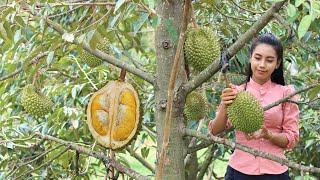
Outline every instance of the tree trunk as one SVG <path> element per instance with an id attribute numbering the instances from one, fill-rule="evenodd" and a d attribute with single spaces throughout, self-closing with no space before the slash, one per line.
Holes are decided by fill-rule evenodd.
<path id="1" fill-rule="evenodd" d="M 183 0 L 177 0 L 170 2 L 168 0 L 158 1 L 156 10 L 161 20 L 161 22 L 155 33 L 155 40 L 157 59 L 155 94 L 156 107 L 155 108 L 155 116 L 157 131 L 157 160 L 161 151 L 163 139 L 163 131 L 166 107 L 168 88 L 169 81 L 177 44 L 183 12 Z M 166 161 L 165 159 L 162 179 L 169 180 L 184 180 L 185 178 L 184 155 L 186 151 L 186 147 L 182 135 L 181 130 L 184 125 L 183 110 L 184 99 L 175 99 L 173 104 L 171 121 L 172 121 L 170 132 L 170 138 L 166 153 Z M 186 78 L 184 68 L 183 58 L 181 60 L 181 64 L 175 86 L 175 90 L 179 87 Z M 172 38 L 172 30 L 176 31 L 177 38 Z M 157 166 L 157 172 L 159 169 Z"/>
<path id="2" fill-rule="evenodd" d="M 195 180 L 197 179 L 198 169 L 199 168 L 197 152 L 193 152 L 192 154 L 191 152 L 190 160 L 186 166 L 187 176 L 187 180 Z"/>

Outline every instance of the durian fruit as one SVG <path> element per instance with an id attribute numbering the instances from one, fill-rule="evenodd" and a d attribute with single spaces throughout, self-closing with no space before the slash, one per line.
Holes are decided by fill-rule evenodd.
<path id="1" fill-rule="evenodd" d="M 96 140 L 102 145 L 113 150 L 121 148 L 128 144 L 135 135 L 137 133 L 140 120 L 140 104 L 137 93 L 131 84 L 121 81 L 110 81 L 104 87 L 93 94 L 91 98 L 87 107 L 87 122 L 91 133 Z"/>
<path id="2" fill-rule="evenodd" d="M 187 64 L 194 68 L 195 70 L 200 71 L 204 70 L 207 67 L 216 59 L 221 56 L 220 55 L 220 48 L 219 39 L 217 35 L 212 31 L 208 28 L 189 28 L 186 34 L 186 38 L 184 46 L 184 52 Z"/>
<path id="3" fill-rule="evenodd" d="M 53 106 L 53 102 L 47 97 L 43 95 L 36 92 L 35 87 L 31 84 L 29 84 L 24 87 L 22 91 L 21 102 L 22 105 L 26 111 L 32 115 L 39 117 L 43 117 L 44 116 L 50 112 Z"/>
<path id="4" fill-rule="evenodd" d="M 95 56 L 83 49 L 80 53 L 80 60 L 85 63 L 90 67 L 93 68 L 98 66 L 102 64 L 103 60 Z M 105 38 L 98 42 L 96 48 L 101 51 L 107 54 L 109 54 L 111 53 L 110 42 Z"/>
<path id="5" fill-rule="evenodd" d="M 206 115 L 208 110 L 208 105 L 205 97 L 199 92 L 193 91 L 187 95 L 186 100 L 184 107 L 184 113 L 188 121 L 193 120 L 199 120 L 203 119 Z"/>
<path id="6" fill-rule="evenodd" d="M 239 85 L 243 84 L 246 80 L 247 78 L 246 76 L 242 74 L 230 73 L 229 75 L 228 73 L 228 78 L 229 78 L 231 83 L 235 85 Z"/>
<path id="7" fill-rule="evenodd" d="M 256 131 L 260 129 L 263 123 L 264 111 L 260 103 L 253 95 L 246 91 L 242 91 L 238 93 L 237 94 L 237 95 L 233 102 L 227 108 L 227 113 L 228 117 L 235 129 L 247 133 L 251 133 Z"/>

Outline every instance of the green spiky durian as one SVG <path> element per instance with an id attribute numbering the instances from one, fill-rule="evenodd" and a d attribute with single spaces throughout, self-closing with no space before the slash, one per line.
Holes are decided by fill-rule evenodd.
<path id="1" fill-rule="evenodd" d="M 198 28 L 200 29 L 193 28 L 189 28 L 186 34 L 186 38 L 184 46 L 184 52 L 187 63 L 195 69 L 195 70 L 200 71 L 204 70 L 207 67 L 216 59 L 221 56 L 220 55 L 220 49 L 219 38 L 214 32 L 207 28 Z"/>
<path id="2" fill-rule="evenodd" d="M 246 91 L 242 91 L 238 93 L 232 104 L 227 107 L 227 111 L 228 117 L 235 128 L 236 129 L 246 133 L 251 133 L 260 129 L 263 123 L 264 112 L 262 107 L 260 103 L 253 95 Z"/>
<path id="3" fill-rule="evenodd" d="M 80 54 L 80 58 L 82 62 L 86 63 L 89 67 L 93 68 L 98 66 L 102 64 L 103 60 L 93 55 L 85 50 L 82 50 Z M 105 38 L 100 42 L 98 42 L 96 48 L 101 51 L 107 54 L 109 54 L 111 53 L 110 42 Z"/>
<path id="4" fill-rule="evenodd" d="M 244 83 L 245 82 L 247 78 L 246 76 L 242 74 L 231 73 L 229 74 L 228 75 L 228 76 L 232 84 L 236 85 L 240 85 Z"/>
<path id="5" fill-rule="evenodd" d="M 22 91 L 21 102 L 22 105 L 26 111 L 32 115 L 39 117 L 43 117 L 44 116 L 50 112 L 53 106 L 53 102 L 47 97 L 43 95 L 39 94 L 35 91 L 35 87 L 31 84 L 29 84 L 24 87 Z"/>
<path id="6" fill-rule="evenodd" d="M 184 113 L 188 121 L 189 120 L 200 120 L 204 118 L 206 114 L 208 109 L 208 105 L 206 99 L 201 93 L 197 92 L 192 92 L 187 95 L 186 100 L 184 107 Z"/>

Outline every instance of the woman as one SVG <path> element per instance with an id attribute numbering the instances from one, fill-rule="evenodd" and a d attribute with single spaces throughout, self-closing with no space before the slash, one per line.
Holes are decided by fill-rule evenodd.
<path id="1" fill-rule="evenodd" d="M 226 109 L 227 106 L 232 103 L 238 91 L 247 91 L 254 95 L 260 102 L 263 107 L 270 104 L 294 92 L 294 89 L 290 86 L 285 86 L 283 74 L 283 47 L 277 38 L 271 34 L 264 34 L 255 39 L 250 49 L 250 64 L 247 82 L 239 86 L 229 85 L 232 87 L 222 90 L 221 103 L 218 109 L 215 119 L 210 121 L 209 126 L 209 132 L 216 135 L 233 125 L 228 120 Z M 293 148 L 299 139 L 299 129 L 298 125 L 299 111 L 297 104 L 286 102 L 270 109 L 264 112 L 264 123 L 261 129 L 251 134 L 246 134 L 240 131 L 236 130 L 236 142 L 243 145 L 269 153 L 277 156 L 281 158 L 285 158 L 284 154 L 284 150 Z M 225 177 L 226 180 L 268 179 L 266 180 L 279 179 L 284 180 L 289 179 L 288 167 L 273 161 L 252 155 L 236 148 L 234 152 L 231 156 Z M 297 100 L 296 96 L 291 100 Z"/>

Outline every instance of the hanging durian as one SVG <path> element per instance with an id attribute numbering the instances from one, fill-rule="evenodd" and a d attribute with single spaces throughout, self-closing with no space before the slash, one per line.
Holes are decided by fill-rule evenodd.
<path id="1" fill-rule="evenodd" d="M 80 53 L 80 57 L 79 57 L 81 61 L 85 63 L 92 68 L 96 67 L 102 64 L 103 60 L 95 56 L 83 49 L 82 49 Z M 105 53 L 110 55 L 111 52 L 110 43 L 106 38 L 103 38 L 99 43 L 98 41 L 96 48 L 101 51 Z"/>
<path id="2" fill-rule="evenodd" d="M 184 107 L 184 113 L 188 121 L 189 120 L 199 120 L 203 119 L 206 115 L 207 114 L 208 106 L 206 99 L 200 92 L 193 91 L 187 95 L 186 100 Z"/>
<path id="3" fill-rule="evenodd" d="M 186 38 L 184 46 L 184 52 L 187 64 L 194 68 L 195 70 L 200 71 L 204 70 L 207 67 L 216 59 L 220 57 L 220 48 L 219 39 L 217 35 L 211 30 L 208 28 L 191 28 L 191 27 L 187 29 Z"/>
<path id="4" fill-rule="evenodd" d="M 109 81 L 107 85 L 98 91 L 93 94 L 88 105 L 87 110 L 87 121 L 90 130 L 93 136 L 99 143 L 108 148 L 113 149 L 118 149 L 128 144 L 130 140 L 134 137 L 137 132 L 139 124 L 140 119 L 140 114 L 138 94 L 132 86 L 131 84 L 121 81 Z"/>
<path id="5" fill-rule="evenodd" d="M 25 110 L 32 115 L 39 117 L 43 117 L 44 116 L 50 112 L 53 106 L 53 102 L 47 97 L 37 92 L 36 91 L 35 87 L 31 84 L 27 85 L 23 88 L 21 98 L 21 103 Z"/>

